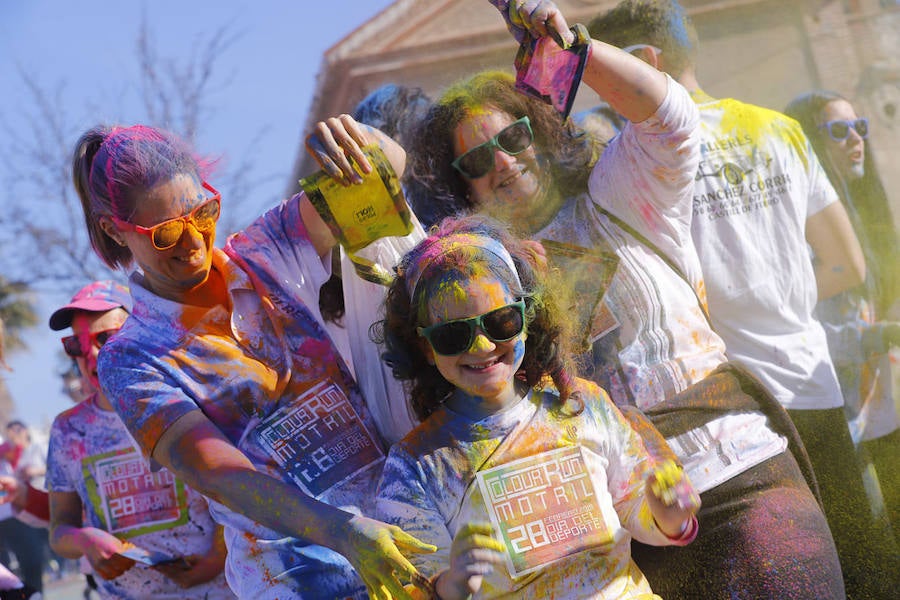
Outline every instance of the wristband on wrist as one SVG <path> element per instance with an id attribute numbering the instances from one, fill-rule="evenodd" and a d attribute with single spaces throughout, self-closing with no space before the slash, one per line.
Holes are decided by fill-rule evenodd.
<path id="1" fill-rule="evenodd" d="M 694 540 L 699 530 L 699 523 L 696 515 L 693 515 L 682 524 L 681 531 L 678 536 L 666 536 L 678 545 L 685 545 Z"/>

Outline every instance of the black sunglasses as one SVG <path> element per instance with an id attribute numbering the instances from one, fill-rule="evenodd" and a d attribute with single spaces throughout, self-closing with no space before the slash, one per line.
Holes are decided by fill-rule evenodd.
<path id="1" fill-rule="evenodd" d="M 506 127 L 489 140 L 472 148 L 455 159 L 452 164 L 462 175 L 469 179 L 476 179 L 487 175 L 494 167 L 494 159 L 495 147 L 506 153 L 513 156 L 521 153 L 531 146 L 533 142 L 533 132 L 531 128 L 529 118 L 525 116 Z"/>
<path id="2" fill-rule="evenodd" d="M 61 340 L 64 350 L 69 357 L 75 358 L 79 358 L 87 355 L 77 335 L 63 337 Z M 116 328 L 95 332 L 89 334 L 90 341 L 93 346 L 100 349 L 109 339 L 113 335 L 120 329 Z"/>
<path id="3" fill-rule="evenodd" d="M 819 125 L 819 129 L 825 129 L 831 139 L 837 142 L 846 140 L 852 127 L 862 139 L 867 138 L 868 132 L 868 118 L 859 118 L 854 121 L 846 120 L 837 120 L 829 121 Z"/>
<path id="4" fill-rule="evenodd" d="M 503 342 L 511 340 L 523 331 L 525 323 L 525 302 L 520 300 L 513 303 L 474 317 L 449 321 L 422 328 L 417 328 L 419 335 L 427 339 L 435 353 L 446 356 L 453 356 L 461 354 L 470 348 L 475 339 L 476 328 L 480 329 L 492 342 Z"/>

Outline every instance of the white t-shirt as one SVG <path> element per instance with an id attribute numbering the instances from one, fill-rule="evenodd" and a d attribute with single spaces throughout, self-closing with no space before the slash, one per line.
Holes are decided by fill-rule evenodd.
<path id="1" fill-rule="evenodd" d="M 614 253 L 618 260 L 616 271 L 594 316 L 603 326 L 593 346 L 593 379 L 604 386 L 618 405 L 633 403 L 645 411 L 698 382 L 726 360 L 725 343 L 710 326 L 697 299 L 705 302 L 705 283 L 691 235 L 691 197 L 698 156 L 697 107 L 684 88 L 670 79 L 667 96 L 654 115 L 640 123 L 628 123 L 620 134 L 612 140 L 590 174 L 589 193 L 570 199 L 549 226 L 534 236 Z M 668 441 L 686 467 L 699 491 L 707 490 L 785 450 L 785 440 L 773 432 L 760 412 L 725 415 Z M 601 207 L 620 218 L 659 248 L 686 276 L 680 276 L 660 256 L 605 215 Z M 722 448 L 734 450 L 724 459 Z M 605 310 L 611 317 L 597 318 Z"/>
<path id="2" fill-rule="evenodd" d="M 342 250 L 342 277 L 345 311 L 340 331 L 330 330 L 332 336 L 345 359 L 352 367 L 363 396 L 382 437 L 391 445 L 404 437 L 418 422 L 407 399 L 407 394 L 402 383 L 394 378 L 389 367 L 380 357 L 382 349 L 370 339 L 370 328 L 372 324 L 384 318 L 384 299 L 387 289 L 382 285 L 364 280 L 355 271 L 354 265 Z M 404 255 L 427 236 L 417 219 L 413 216 L 413 230 L 408 236 L 380 238 L 356 254 L 377 264 L 390 273 Z M 345 353 L 344 347 L 349 348 L 349 356 Z"/>
<path id="3" fill-rule="evenodd" d="M 436 553 L 412 553 L 408 558 L 425 577 L 432 577 L 449 567 L 452 539 L 465 524 L 493 521 L 495 528 L 506 532 L 508 565 L 498 565 L 486 577 L 477 598 L 588 598 L 598 600 L 626 598 L 657 598 L 630 556 L 631 537 L 652 545 L 683 545 L 693 539 L 693 527 L 685 539 L 669 539 L 657 527 L 646 501 L 644 480 L 652 464 L 639 437 L 601 389 L 593 385 L 585 388 L 585 408 L 579 415 L 568 416 L 559 410 L 557 391 L 533 392 L 516 404 L 476 421 L 441 406 L 401 442 L 392 446 L 378 491 L 378 516 L 423 541 L 437 545 Z M 510 575 L 518 566 L 528 566 L 519 577 Z M 579 540 L 595 539 L 587 548 L 578 547 Z M 479 484 L 478 476 L 493 475 Z"/>
<path id="4" fill-rule="evenodd" d="M 817 300 L 816 280 L 805 235 L 806 220 L 838 199 L 799 124 L 779 113 L 730 99 L 714 100 L 697 93 L 701 118 L 701 160 L 694 185 L 692 235 L 702 265 L 711 316 L 717 332 L 725 341 L 729 358 L 740 360 L 768 387 L 779 401 L 788 409 L 827 409 L 841 406 L 843 401 L 829 353 L 824 330 L 812 314 Z"/>
<path id="5" fill-rule="evenodd" d="M 204 497 L 186 486 L 165 469 L 153 470 L 116 414 L 100 408 L 91 397 L 57 416 L 51 429 L 47 481 L 50 492 L 73 492 L 78 494 L 84 508 L 84 525 L 104 530 L 147 551 L 163 553 L 174 558 L 196 554 L 206 554 L 212 546 L 215 528 Z M 140 564 L 136 564 L 120 576 L 110 580 L 96 578 L 102 598 L 160 598 L 233 598 L 223 574 L 204 584 L 184 589 L 158 571 Z"/>
<path id="6" fill-rule="evenodd" d="M 591 172 L 588 193 L 569 199 L 550 225 L 533 236 L 537 240 L 546 239 L 593 248 L 604 244 L 620 261 L 602 302 L 618 324 L 594 344 L 605 344 L 613 335 L 618 337 L 617 357 L 622 370 L 616 368 L 613 360 L 596 358 L 594 380 L 604 386 L 617 404 L 630 404 L 629 395 L 642 410 L 655 405 L 703 378 L 726 360 L 724 342 L 710 327 L 697 300 L 704 297 L 704 281 L 690 234 L 690 202 L 691 184 L 698 160 L 696 131 L 698 116 L 694 103 L 683 86 L 669 79 L 667 96 L 655 114 L 641 123 L 630 123 L 611 142 Z M 695 289 L 672 270 L 658 254 L 634 238 L 599 211 L 599 206 L 618 216 L 659 247 L 684 273 Z"/>

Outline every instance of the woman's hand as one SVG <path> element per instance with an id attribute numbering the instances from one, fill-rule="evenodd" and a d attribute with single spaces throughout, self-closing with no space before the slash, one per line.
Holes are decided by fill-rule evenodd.
<path id="1" fill-rule="evenodd" d="M 182 557 L 174 561 L 153 566 L 153 568 L 172 580 L 182 588 L 188 588 L 208 582 L 218 576 L 224 569 L 227 551 L 224 539 L 223 526 L 216 526 L 211 546 L 207 553 L 199 555 L 191 555 Z"/>
<path id="2" fill-rule="evenodd" d="M 445 600 L 464 599 L 480 590 L 484 576 L 492 572 L 495 565 L 502 564 L 506 550 L 503 544 L 494 537 L 491 525 L 486 523 L 469 523 L 459 530 L 453 540 L 450 555 L 450 568 L 438 577 L 436 587 L 438 596 Z"/>
<path id="3" fill-rule="evenodd" d="M 555 39 L 560 46 L 566 48 L 574 42 L 574 36 L 558 7 L 550 0 L 489 0 L 501 12 L 507 24 L 508 29 L 520 44 L 526 42 L 529 35 L 536 38 L 543 37 L 549 35 Z"/>
<path id="4" fill-rule="evenodd" d="M 646 482 L 646 493 L 649 506 L 659 528 L 669 537 L 674 539 L 679 538 L 685 533 L 693 517 L 699 509 L 701 504 L 700 498 L 684 471 L 673 460 L 666 460 L 657 466 L 649 475 Z"/>
<path id="5" fill-rule="evenodd" d="M 106 531 L 91 527 L 84 527 L 79 533 L 80 540 L 79 545 L 84 555 L 88 560 L 93 570 L 101 577 L 108 580 L 116 578 L 134 566 L 135 562 L 119 553 L 127 549 L 129 545 Z"/>
<path id="6" fill-rule="evenodd" d="M 207 554 L 205 555 L 193 555 L 182 557 L 177 560 L 156 565 L 151 567 L 172 580 L 181 588 L 190 588 L 207 582 L 218 576 L 224 568 L 222 557 Z"/>
<path id="7" fill-rule="evenodd" d="M 406 161 L 406 152 L 397 142 L 379 130 L 357 122 L 349 115 L 343 114 L 319 122 L 315 125 L 313 133 L 307 136 L 305 145 L 308 151 L 327 174 L 345 186 L 362 182 L 361 174 L 352 166 L 350 158 L 364 174 L 372 172 L 372 167 L 362 150 L 363 146 L 375 144 L 382 150 L 398 177 L 402 175 Z"/>
<path id="8" fill-rule="evenodd" d="M 410 581 L 418 587 L 427 587 L 427 582 L 407 559 L 401 551 L 419 553 L 436 551 L 435 546 L 421 542 L 398 527 L 386 524 L 376 520 L 360 516 L 355 516 L 346 523 L 346 535 L 338 536 L 341 541 L 335 549 L 349 560 L 365 583 L 373 600 L 411 600 L 411 596 L 403 587 L 403 581 Z"/>
<path id="9" fill-rule="evenodd" d="M 357 164 L 364 174 L 371 173 L 372 167 L 362 150 L 363 146 L 373 143 L 375 139 L 370 137 L 366 128 L 354 120 L 350 115 L 344 114 L 318 122 L 315 126 L 313 133 L 306 138 L 306 149 L 316 160 L 325 172 L 338 181 L 345 185 L 362 182 L 362 177 L 353 167 L 348 156 Z"/>

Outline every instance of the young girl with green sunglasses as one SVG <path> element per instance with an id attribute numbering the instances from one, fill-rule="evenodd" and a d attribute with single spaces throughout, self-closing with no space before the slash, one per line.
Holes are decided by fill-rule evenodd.
<path id="1" fill-rule="evenodd" d="M 388 294 L 386 316 L 375 335 L 387 346 L 385 356 L 398 378 L 411 382 L 411 400 L 422 423 L 391 449 L 379 488 L 377 507 L 379 517 L 438 547 L 437 552 L 410 558 L 422 574 L 431 578 L 437 598 L 498 597 L 514 593 L 522 597 L 559 598 L 656 597 L 630 556 L 631 537 L 655 545 L 684 545 L 696 536 L 699 499 L 685 475 L 673 462 L 654 463 L 639 437 L 599 386 L 568 376 L 570 325 L 545 280 L 547 274 L 531 265 L 527 246 L 484 217 L 468 217 L 444 222 L 404 258 Z"/>

